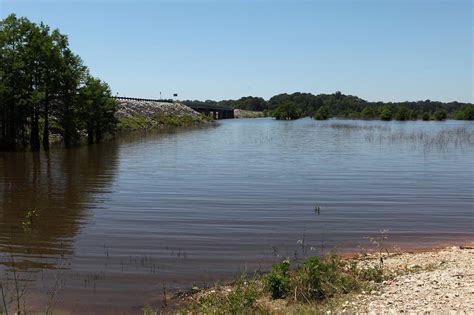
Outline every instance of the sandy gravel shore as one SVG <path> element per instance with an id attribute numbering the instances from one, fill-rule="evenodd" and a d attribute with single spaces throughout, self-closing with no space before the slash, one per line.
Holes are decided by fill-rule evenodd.
<path id="1" fill-rule="evenodd" d="M 393 279 L 385 281 L 380 285 L 380 289 L 358 295 L 354 300 L 344 302 L 341 308 L 342 313 L 397 314 L 401 313 L 416 314 L 422 313 L 449 314 L 474 314 L 474 244 L 460 247 L 455 246 L 439 250 L 415 253 L 404 253 L 384 258 L 384 266 L 391 271 L 418 270 L 397 276 Z"/>

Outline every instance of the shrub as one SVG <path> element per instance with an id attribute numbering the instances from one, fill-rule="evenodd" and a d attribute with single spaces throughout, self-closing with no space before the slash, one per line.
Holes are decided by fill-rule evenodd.
<path id="1" fill-rule="evenodd" d="M 418 114 L 416 110 L 414 109 L 413 109 L 409 111 L 409 119 L 412 120 L 417 120 L 418 118 Z"/>
<path id="2" fill-rule="evenodd" d="M 230 292 L 229 293 L 217 292 L 207 295 L 205 295 L 196 300 L 178 313 L 183 314 L 246 314 L 265 313 L 256 302 L 259 292 L 257 284 L 255 279 L 249 279 L 247 276 L 243 275 L 234 284 Z"/>
<path id="3" fill-rule="evenodd" d="M 330 116 L 330 114 L 328 108 L 325 106 L 323 106 L 319 108 L 314 117 L 317 120 L 327 120 Z"/>
<path id="4" fill-rule="evenodd" d="M 407 108 L 403 106 L 401 106 L 398 110 L 395 117 L 396 120 L 403 121 L 408 120 L 410 116 L 410 114 Z"/>
<path id="5" fill-rule="evenodd" d="M 361 113 L 361 117 L 367 119 L 373 118 L 377 116 L 375 108 L 369 106 L 365 106 Z"/>
<path id="6" fill-rule="evenodd" d="M 306 300 L 314 299 L 321 300 L 331 297 L 337 294 L 347 293 L 356 289 L 359 287 L 358 281 L 343 270 L 342 262 L 335 256 L 330 256 L 324 261 L 317 257 L 311 257 L 305 260 L 303 264 L 298 270 L 296 279 L 300 282 L 295 287 L 300 288 L 300 295 Z"/>
<path id="7" fill-rule="evenodd" d="M 136 116 L 127 117 L 123 117 L 119 118 L 117 128 L 120 130 L 132 130 L 145 129 L 149 127 L 150 127 L 150 123 L 147 121 L 145 117 L 136 115 Z"/>
<path id="8" fill-rule="evenodd" d="M 295 270 L 290 270 L 290 260 L 284 260 L 272 266 L 272 271 L 260 278 L 249 278 L 243 274 L 229 289 L 221 290 L 214 290 L 209 294 L 205 294 L 193 300 L 180 314 L 273 314 L 266 306 L 266 294 L 270 292 L 272 299 L 279 299 L 286 298 L 286 302 L 294 301 L 301 302 L 300 306 L 306 307 L 321 304 L 316 302 L 325 302 L 324 300 L 364 289 L 372 289 L 375 282 L 381 282 L 388 277 L 383 270 L 383 265 L 371 264 L 360 268 L 355 260 L 347 261 L 334 254 L 323 257 L 310 257 L 303 260 Z M 389 278 L 393 275 L 388 274 Z"/>
<path id="9" fill-rule="evenodd" d="M 289 260 L 284 260 L 280 263 L 272 265 L 272 271 L 264 276 L 265 289 L 271 294 L 273 299 L 278 299 L 286 297 L 289 290 L 289 286 L 290 282 L 289 278 L 290 262 Z"/>
<path id="10" fill-rule="evenodd" d="M 392 112 L 390 108 L 390 107 L 387 106 L 383 108 L 380 113 L 380 119 L 386 121 L 390 121 L 392 118 Z"/>
<path id="11" fill-rule="evenodd" d="M 239 313 L 247 313 L 253 310 L 257 297 L 257 291 L 255 281 L 247 279 L 246 277 L 241 277 L 237 282 L 233 291 L 229 294 L 227 298 L 229 305 L 229 309 L 230 313 L 234 314 Z"/>
<path id="12" fill-rule="evenodd" d="M 297 119 L 302 117 L 302 112 L 298 106 L 293 102 L 289 101 L 285 101 L 276 108 L 272 115 L 278 120 L 290 120 Z"/>
<path id="13" fill-rule="evenodd" d="M 474 120 L 474 105 L 466 105 L 455 113 L 454 115 L 455 119 L 460 120 Z"/>
<path id="14" fill-rule="evenodd" d="M 434 114 L 434 119 L 439 121 L 447 119 L 447 113 L 446 109 L 442 108 L 440 108 L 436 110 Z"/>
<path id="15" fill-rule="evenodd" d="M 430 113 L 426 112 L 425 111 L 422 115 L 422 120 L 427 121 L 431 120 L 430 119 Z"/>
<path id="16" fill-rule="evenodd" d="M 383 270 L 380 266 L 376 266 L 368 268 L 363 268 L 359 269 L 357 274 L 358 278 L 362 281 L 372 281 L 377 283 L 381 283 L 384 279 L 384 275 Z"/>

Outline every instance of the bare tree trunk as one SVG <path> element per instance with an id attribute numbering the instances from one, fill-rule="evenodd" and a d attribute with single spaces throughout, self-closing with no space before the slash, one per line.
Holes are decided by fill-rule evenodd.
<path id="1" fill-rule="evenodd" d="M 35 107 L 32 117 L 31 135 L 30 140 L 31 151 L 39 151 L 40 149 L 39 128 L 39 120 L 37 108 Z"/>
<path id="2" fill-rule="evenodd" d="M 43 147 L 45 151 L 48 151 L 50 147 L 49 138 L 49 102 L 48 97 L 46 97 L 44 107 L 44 121 L 43 140 Z"/>
<path id="3" fill-rule="evenodd" d="M 94 143 L 94 131 L 92 127 L 88 126 L 87 131 L 88 140 L 88 144 L 90 145 Z"/>

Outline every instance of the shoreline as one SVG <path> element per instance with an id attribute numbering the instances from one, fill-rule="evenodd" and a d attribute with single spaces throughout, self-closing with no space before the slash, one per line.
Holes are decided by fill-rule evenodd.
<path id="1" fill-rule="evenodd" d="M 474 243 L 465 244 L 460 246 L 451 246 L 429 250 L 411 252 L 405 252 L 385 258 L 387 269 L 396 271 L 406 268 L 413 269 L 413 272 L 399 275 L 391 280 L 383 281 L 377 291 L 363 292 L 355 296 L 351 302 L 347 301 L 341 307 L 342 313 L 352 312 L 373 314 L 382 312 L 389 313 L 419 313 L 423 312 L 448 313 L 454 313 L 461 314 L 474 312 L 474 275 L 471 270 L 474 263 Z"/>
<path id="2" fill-rule="evenodd" d="M 429 247 L 402 249 L 386 252 L 354 252 L 337 255 L 347 264 L 357 263 L 365 268 L 371 268 L 378 265 L 382 261 L 385 278 L 379 282 L 371 280 L 369 287 L 345 294 L 340 294 L 323 301 L 310 301 L 306 302 L 296 301 L 291 298 L 281 299 L 273 299 L 266 293 L 260 293 L 255 301 L 258 310 L 264 314 L 288 314 L 333 313 L 342 314 L 365 313 L 371 314 L 388 313 L 405 313 L 436 312 L 459 313 L 463 314 L 474 312 L 474 275 L 470 268 L 474 263 L 474 241 L 463 241 Z M 195 307 L 205 303 L 204 301 L 225 297 L 232 294 L 238 285 L 239 280 L 224 282 L 200 289 L 192 288 L 187 291 L 175 293 L 169 300 L 171 313 L 187 313 L 189 306 Z M 251 280 L 261 285 L 262 280 L 269 271 L 267 271 L 256 280 Z"/>
<path id="3" fill-rule="evenodd" d="M 470 247 L 474 246 L 474 235 L 471 239 L 467 240 L 466 239 L 460 240 L 445 241 L 441 242 L 428 246 L 406 245 L 401 246 L 397 244 L 391 245 L 393 244 L 388 245 L 390 254 L 394 255 L 399 254 L 417 254 L 429 252 L 437 252 L 446 249 L 446 248 L 455 246 L 461 248 L 466 247 Z M 352 259 L 358 257 L 363 252 L 369 254 L 376 254 L 376 248 L 369 248 L 362 250 L 351 250 L 338 253 L 338 255 L 344 259 Z"/>

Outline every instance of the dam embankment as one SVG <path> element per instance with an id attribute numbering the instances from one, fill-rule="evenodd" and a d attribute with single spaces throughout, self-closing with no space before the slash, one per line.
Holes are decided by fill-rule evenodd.
<path id="1" fill-rule="evenodd" d="M 132 130 L 157 129 L 161 128 L 190 126 L 209 122 L 210 119 L 189 107 L 178 102 L 163 102 L 151 100 L 128 99 L 116 98 L 117 106 L 116 117 L 118 120 L 118 128 L 123 131 Z"/>

